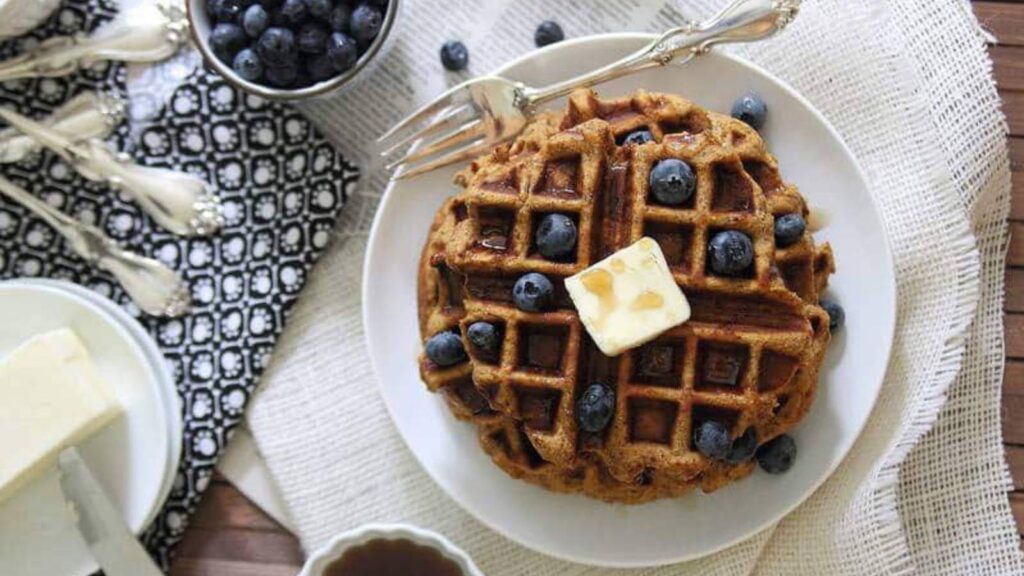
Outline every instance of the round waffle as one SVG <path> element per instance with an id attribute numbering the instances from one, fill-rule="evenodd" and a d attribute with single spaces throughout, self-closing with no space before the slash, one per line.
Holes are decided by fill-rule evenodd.
<path id="1" fill-rule="evenodd" d="M 677 96 L 639 92 L 620 100 L 601 100 L 590 90 L 574 92 L 565 113 L 540 115 L 517 140 L 478 160 L 456 177 L 463 190 L 439 210 L 424 250 L 418 281 L 421 332 L 424 339 L 444 330 L 466 331 L 473 322 L 486 321 L 499 327 L 504 339 L 499 355 L 490 356 L 468 344 L 469 361 L 443 369 L 421 356 L 421 374 L 429 389 L 443 393 L 456 416 L 476 423 L 483 448 L 507 473 L 558 491 L 577 492 L 611 501 L 638 502 L 678 495 L 698 485 L 708 492 L 753 471 L 752 461 L 732 464 L 702 456 L 692 445 L 692 429 L 706 418 L 725 422 L 735 438 L 751 428 L 762 443 L 794 427 L 810 406 L 829 335 L 827 314 L 816 304 L 834 266 L 828 246 L 816 246 L 809 232 L 786 248 L 774 245 L 774 216 L 794 212 L 809 216 L 806 204 L 796 188 L 781 181 L 776 163 L 757 132 L 738 120 L 708 112 Z M 561 281 L 646 236 L 658 241 L 675 279 L 691 303 L 692 318 L 649 343 L 610 359 L 591 342 Z M 697 175 L 697 191 L 684 206 L 668 207 L 647 198 L 650 167 L 664 157 L 686 160 Z M 741 230 L 753 240 L 755 259 L 747 273 L 736 277 L 715 276 L 705 264 L 707 241 L 715 231 Z M 580 231 L 575 257 L 562 263 L 545 260 L 532 241 L 538 221 L 548 212 L 569 215 Z M 575 414 L 577 397 L 594 381 L 613 387 L 617 402 L 613 421 L 598 435 L 577 429 Z M 554 307 L 543 313 L 522 312 L 511 303 L 512 284 L 527 271 L 545 273 L 555 284 Z M 641 128 L 652 132 L 653 143 L 621 145 L 627 135 Z"/>

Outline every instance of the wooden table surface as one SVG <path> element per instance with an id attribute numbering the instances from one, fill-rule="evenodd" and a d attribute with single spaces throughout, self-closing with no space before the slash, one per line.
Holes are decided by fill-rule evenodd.
<path id="1" fill-rule="evenodd" d="M 1024 3 L 1010 2 L 975 1 L 974 5 L 981 22 L 999 38 L 1001 44 L 991 48 L 996 74 L 1011 132 L 1010 146 L 1013 175 L 1013 205 L 1011 215 L 1011 242 L 1006 269 L 1006 344 L 1007 368 L 1004 381 L 1003 432 L 1008 460 L 1014 480 L 1014 492 L 1008 496 L 1020 531 L 1024 535 Z M 171 572 L 172 576 L 294 576 L 303 562 L 303 553 L 295 537 L 259 510 L 222 478 L 216 477 L 190 526 Z"/>

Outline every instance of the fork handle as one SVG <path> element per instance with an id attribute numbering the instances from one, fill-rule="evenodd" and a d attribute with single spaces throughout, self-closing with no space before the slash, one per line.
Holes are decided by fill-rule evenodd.
<path id="1" fill-rule="evenodd" d="M 714 44 L 752 42 L 771 36 L 786 27 L 796 17 L 801 0 L 736 0 L 707 21 L 689 24 L 671 29 L 641 49 L 599 69 L 544 87 L 523 89 L 523 108 L 529 109 L 566 95 L 579 88 L 589 87 L 645 69 L 663 66 L 673 61 L 683 63 L 705 52 Z"/>

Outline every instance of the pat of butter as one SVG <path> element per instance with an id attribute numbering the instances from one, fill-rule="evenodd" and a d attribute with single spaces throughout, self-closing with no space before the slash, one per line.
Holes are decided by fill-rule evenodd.
<path id="1" fill-rule="evenodd" d="M 92 360 L 80 339 L 69 329 L 61 329 L 34 337 L 23 344 L 0 364 L 0 482 L 0 501 L 4 500 L 53 463 L 62 448 L 77 444 L 102 428 L 117 416 L 121 410 L 112 390 L 102 381 Z"/>
<path id="2" fill-rule="evenodd" d="M 691 312 L 685 296 L 674 281 L 659 245 L 653 239 L 645 237 L 581 272 L 565 280 L 565 286 L 579 313 L 580 318 L 595 343 L 605 355 L 614 356 L 652 340 L 665 331 L 688 320 Z"/>

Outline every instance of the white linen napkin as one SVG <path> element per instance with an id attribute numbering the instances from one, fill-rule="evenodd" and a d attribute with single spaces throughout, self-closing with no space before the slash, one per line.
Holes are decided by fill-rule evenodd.
<path id="1" fill-rule="evenodd" d="M 898 280 L 898 328 L 886 382 L 868 426 L 838 471 L 806 502 L 777 525 L 736 546 L 697 562 L 636 572 L 650 574 L 997 574 L 1024 573 L 1024 562 L 1005 493 L 1010 485 L 1001 439 L 999 407 L 1003 368 L 1002 301 L 1010 170 L 1004 128 L 983 34 L 966 0 L 806 0 L 797 22 L 780 37 L 736 50 L 788 82 L 813 102 L 843 135 L 865 169 L 893 246 Z M 367 192 L 353 197 L 340 222 L 335 246 L 322 260 L 295 312 L 249 415 L 253 433 L 283 493 L 304 545 L 313 550 L 338 532 L 368 521 L 409 521 L 442 531 L 471 554 L 487 574 L 617 574 L 557 561 L 524 549 L 482 526 L 450 501 L 416 465 L 388 420 L 364 348 L 358 288 L 366 233 L 379 194 Z M 458 28 L 459 10 L 468 8 L 465 0 L 424 0 L 407 6 L 402 32 L 381 70 L 408 70 L 422 46 L 437 46 Z M 721 3 L 704 0 L 667 4 L 620 0 L 613 6 L 637 11 L 631 25 L 662 29 L 686 15 L 707 15 Z M 354 125 L 342 102 L 308 104 L 304 110 L 349 153 L 370 160 L 355 136 L 372 128 Z M 595 15 L 578 23 L 574 35 L 615 29 L 600 15 L 609 5 L 596 0 L 575 0 L 573 11 Z M 535 22 L 552 16 L 539 0 L 517 1 L 514 14 Z M 496 50 L 473 65 L 481 73 L 513 55 Z M 349 102 L 379 90 L 381 72 L 345 98 Z M 432 13 L 450 15 L 453 24 L 434 28 L 415 24 Z M 376 122 L 384 127 L 412 106 L 400 111 L 382 104 Z M 380 191 L 380 174 L 366 186 Z M 409 74 L 432 75 L 430 67 Z M 525 50 L 509 40 L 507 50 Z"/>

